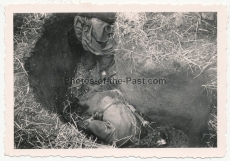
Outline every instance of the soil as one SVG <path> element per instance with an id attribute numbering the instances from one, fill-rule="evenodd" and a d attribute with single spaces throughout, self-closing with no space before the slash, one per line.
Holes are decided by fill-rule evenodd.
<path id="1" fill-rule="evenodd" d="M 205 140 L 201 141 L 204 133 L 208 133 L 208 128 L 207 124 L 208 118 L 210 111 L 210 100 L 212 100 L 212 96 L 207 93 L 201 86 L 207 82 L 208 78 L 207 74 L 204 72 L 198 77 L 194 79 L 195 75 L 188 71 L 178 72 L 166 75 L 164 72 L 153 73 L 149 72 L 135 72 L 134 69 L 131 70 L 131 61 L 122 59 L 117 55 L 116 59 L 116 63 L 117 67 L 118 77 L 125 81 L 129 77 L 133 79 L 138 79 L 142 78 L 149 79 L 165 79 L 166 83 L 164 84 L 140 84 L 124 83 L 119 86 L 120 89 L 125 96 L 129 103 L 133 105 L 153 121 L 156 122 L 163 122 L 169 124 L 178 129 L 180 129 L 186 133 L 190 139 L 190 146 L 204 146 Z"/>
<path id="2" fill-rule="evenodd" d="M 33 89 L 37 99 L 46 106 L 49 110 L 56 112 L 61 113 L 62 109 L 62 103 L 71 96 L 68 88 L 71 86 L 71 81 L 66 81 L 66 77 L 70 78 L 74 78 L 74 72 L 77 66 L 81 59 L 81 55 L 83 48 L 80 43 L 76 38 L 73 29 L 73 21 L 75 16 L 78 15 L 86 16 L 90 18 L 93 17 L 97 17 L 109 23 L 113 22 L 114 20 L 115 13 L 101 13 L 97 14 L 91 13 L 88 14 L 84 13 L 80 13 L 76 14 L 55 14 L 45 23 L 43 36 L 37 42 L 31 57 L 27 59 L 25 65 L 27 72 L 28 70 L 30 84 Z"/>
<path id="3" fill-rule="evenodd" d="M 193 73 L 187 70 L 179 72 L 174 72 L 152 71 L 152 69 L 143 69 L 139 63 L 134 69 L 131 59 L 122 59 L 122 53 L 117 52 L 115 56 L 117 73 L 117 78 L 124 80 L 128 77 L 133 78 L 143 78 L 166 79 L 166 84 L 140 84 L 124 83 L 120 84 L 118 88 L 121 90 L 128 102 L 138 109 L 141 112 L 145 114 L 151 120 L 155 122 L 163 122 L 183 131 L 188 135 L 191 147 L 200 146 L 204 146 L 205 139 L 202 140 L 203 134 L 207 132 L 208 130 L 207 122 L 210 111 L 210 106 L 212 102 L 212 95 L 209 95 L 201 86 L 206 83 L 208 79 L 208 75 L 205 70 L 199 77 L 193 79 L 198 73 Z M 84 14 L 54 14 L 45 25 L 45 30 L 43 35 L 36 44 L 33 54 L 26 62 L 26 70 L 28 71 L 30 84 L 33 88 L 37 99 L 44 104 L 49 110 L 57 112 L 61 114 L 62 110 L 62 103 L 71 96 L 69 88 L 71 85 L 71 81 L 66 81 L 66 77 L 70 78 L 74 78 L 76 69 L 81 60 L 81 56 L 83 49 L 80 42 L 75 37 L 73 29 L 73 20 L 75 15 L 82 15 L 90 18 L 95 17 L 112 24 L 115 19 L 115 13 L 103 13 L 99 14 L 93 13 L 86 13 Z M 178 64 L 173 63 L 176 69 Z"/>

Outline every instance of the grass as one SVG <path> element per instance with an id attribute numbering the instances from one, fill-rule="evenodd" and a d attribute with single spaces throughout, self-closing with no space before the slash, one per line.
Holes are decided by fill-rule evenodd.
<path id="1" fill-rule="evenodd" d="M 118 43 L 117 50 L 125 51 L 124 58 L 130 58 L 136 56 L 142 59 L 146 59 L 151 61 L 151 66 L 159 67 L 163 70 L 171 69 L 174 62 L 179 63 L 180 67 L 175 71 L 179 71 L 182 69 L 189 69 L 193 72 L 199 73 L 194 78 L 198 77 L 203 71 L 211 66 L 215 77 L 216 76 L 217 60 L 217 54 L 216 27 L 211 25 L 207 25 L 199 13 L 117 13 L 117 19 L 114 26 L 115 30 L 114 36 Z M 204 84 L 205 88 L 216 89 L 216 80 L 213 78 L 211 83 Z"/>
<path id="2" fill-rule="evenodd" d="M 114 33 L 114 37 L 118 44 L 116 48 L 117 51 L 121 51 L 121 56 L 126 59 L 130 59 L 135 62 L 134 58 L 138 58 L 138 60 L 145 62 L 146 67 L 150 66 L 155 69 L 159 69 L 163 71 L 171 71 L 168 73 L 179 72 L 182 70 L 187 70 L 194 74 L 194 80 L 201 75 L 205 70 L 208 74 L 210 80 L 201 86 L 205 89 L 209 95 L 214 95 L 217 90 L 217 28 L 214 21 L 214 24 L 203 18 L 205 14 L 195 13 L 116 13 L 116 21 L 114 25 L 115 32 Z M 216 142 L 217 129 L 216 126 L 217 124 L 216 113 L 210 113 L 210 118 L 207 123 L 209 127 L 210 134 L 207 134 L 210 138 L 206 145 L 211 148 Z M 177 68 L 173 65 L 178 63 Z M 133 63 L 134 68 L 135 70 L 135 63 Z"/>
<path id="3" fill-rule="evenodd" d="M 41 37 L 43 30 L 43 25 L 48 18 L 49 18 L 51 14 L 43 14 L 35 13 L 31 14 L 15 14 L 14 17 L 14 86 L 14 149 L 41 149 L 51 148 L 56 149 L 65 148 L 63 149 L 72 148 L 111 148 L 111 146 L 95 143 L 98 141 L 91 137 L 86 137 L 85 133 L 79 130 L 75 124 L 65 123 L 62 121 L 60 116 L 55 113 L 51 111 L 46 110 L 34 97 L 33 92 L 29 85 L 28 74 L 24 67 L 24 63 L 27 57 L 30 57 L 37 40 Z"/>
<path id="4" fill-rule="evenodd" d="M 15 126 L 15 148 L 17 148 L 46 149 L 50 148 L 55 149 L 81 148 L 98 148 L 109 147 L 109 146 L 97 144 L 95 139 L 86 136 L 86 134 L 79 130 L 74 124 L 68 123 L 63 123 L 58 115 L 39 108 L 36 109 L 32 108 L 30 109 L 26 108 L 23 110 L 20 109 L 16 111 Z"/>
<path id="5" fill-rule="evenodd" d="M 217 113 L 213 112 L 211 113 L 210 114 L 210 118 L 208 122 L 209 128 L 209 132 L 210 130 L 209 134 L 205 134 L 209 136 L 209 140 L 207 142 L 207 146 L 210 147 L 217 147 L 217 141 L 216 143 L 217 139 Z M 215 105 L 214 108 L 216 108 Z"/>
<path id="6" fill-rule="evenodd" d="M 128 146 L 126 147 L 133 148 L 153 148 L 172 147 L 178 147 L 182 148 L 190 146 L 189 145 L 189 140 L 186 134 L 181 131 L 176 129 L 169 125 L 161 124 L 157 124 L 153 122 L 150 122 L 150 126 L 148 126 L 141 132 L 147 134 L 143 138 L 139 138 L 139 139 L 138 143 L 133 145 Z M 104 87 L 107 85 L 102 85 L 100 86 L 94 85 L 95 89 L 97 87 L 99 88 L 95 91 L 93 87 L 88 84 L 80 83 L 72 83 L 71 90 L 71 94 L 72 92 L 73 96 L 83 100 L 88 97 L 92 95 L 94 93 L 100 91 L 107 91 L 107 88 Z M 77 69 L 75 73 L 75 80 L 80 80 L 83 78 L 85 79 L 90 77 L 91 76 L 91 72 L 85 70 L 82 64 L 80 62 L 77 67 Z M 123 97 L 118 96 L 117 98 L 120 100 L 124 101 L 124 103 L 127 103 Z M 162 144 L 158 142 L 161 141 L 159 140 L 166 141 L 166 144 Z M 144 114 L 140 114 L 145 118 L 146 117 Z M 100 142 L 101 143 L 105 144 L 106 143 Z M 96 70 L 95 68 L 92 70 Z"/>
<path id="7" fill-rule="evenodd" d="M 215 26 L 209 26 L 208 28 L 198 28 L 197 23 L 199 26 L 201 19 L 198 13 L 186 13 L 182 14 L 174 13 L 166 16 L 161 13 L 145 13 L 133 14 L 117 13 L 117 19 L 115 23 L 115 35 L 119 45 L 117 50 L 122 50 L 126 52 L 125 58 L 130 58 L 132 54 L 137 55 L 150 60 L 156 65 L 160 65 L 166 69 L 170 67 L 169 65 L 164 63 L 167 60 L 179 62 L 181 66 L 191 70 L 198 70 L 198 75 L 211 65 L 213 67 L 208 70 L 213 70 L 210 81 L 203 85 L 206 90 L 216 90 L 216 53 Z M 52 148 L 56 149 L 65 148 L 114 148 L 103 143 L 79 130 L 73 119 L 73 123 L 64 123 L 59 115 L 51 111 L 46 110 L 35 98 L 32 90 L 29 85 L 28 74 L 24 67 L 24 63 L 27 58 L 31 56 L 31 53 L 37 41 L 41 37 L 43 30 L 43 26 L 46 20 L 50 18 L 51 14 L 27 13 L 29 14 L 15 14 L 14 17 L 14 106 L 14 147 L 17 149 L 29 149 Z M 186 147 L 188 142 L 186 135 L 170 126 L 164 125 L 157 125 L 154 130 L 150 131 L 146 137 L 141 140 L 139 147 L 158 147 L 156 138 L 159 138 L 160 133 L 164 134 L 167 141 L 167 147 Z M 83 97 L 84 93 L 91 90 L 83 84 L 73 84 L 71 88 L 72 94 L 79 97 Z M 213 146 L 212 141 L 216 139 L 216 116 L 214 113 L 212 118 L 209 123 L 212 133 L 208 134 L 212 136 L 208 146 Z M 84 70 L 83 66 L 79 64 L 76 71 L 75 78 L 84 78 L 89 76 L 89 73 Z M 213 32 L 214 36 L 207 38 L 202 38 L 202 34 L 207 32 Z M 142 46 L 144 52 L 139 52 L 138 46 Z"/>

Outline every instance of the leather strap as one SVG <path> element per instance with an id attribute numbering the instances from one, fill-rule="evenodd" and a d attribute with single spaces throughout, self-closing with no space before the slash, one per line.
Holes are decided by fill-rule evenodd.
<path id="1" fill-rule="evenodd" d="M 106 110 L 114 104 L 118 103 L 116 102 L 112 102 L 114 103 L 109 103 L 104 109 L 102 112 L 104 113 Z"/>

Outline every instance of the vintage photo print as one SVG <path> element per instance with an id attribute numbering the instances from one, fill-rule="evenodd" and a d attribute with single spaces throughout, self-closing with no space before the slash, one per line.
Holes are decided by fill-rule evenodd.
<path id="1" fill-rule="evenodd" d="M 12 5 L 6 7 L 6 48 L 7 52 L 6 67 L 6 132 L 5 143 L 6 155 L 14 155 L 47 156 L 51 155 L 68 156 L 102 156 L 179 157 L 219 157 L 225 155 L 226 145 L 225 137 L 226 125 L 225 105 L 226 101 L 226 33 L 227 13 L 225 7 L 214 5 L 210 6 L 194 5 L 177 6 L 163 5 L 105 5 L 101 6 L 86 4 L 80 5 Z M 36 13 L 31 9 L 36 7 Z"/>

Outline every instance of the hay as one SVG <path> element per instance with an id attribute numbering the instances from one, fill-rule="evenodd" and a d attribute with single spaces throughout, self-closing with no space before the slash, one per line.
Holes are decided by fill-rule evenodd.
<path id="1" fill-rule="evenodd" d="M 116 52 L 124 59 L 130 59 L 133 64 L 135 70 L 136 69 L 134 61 L 143 61 L 144 68 L 151 66 L 151 69 L 155 69 L 155 71 L 159 71 L 159 67 L 163 71 L 173 71 L 169 69 L 174 69 L 173 72 L 179 72 L 183 70 L 186 70 L 193 73 L 195 79 L 205 72 L 208 73 L 209 80 L 201 86 L 211 95 L 215 95 L 217 88 L 217 29 L 216 24 L 212 24 L 204 19 L 206 13 L 116 13 L 116 21 L 114 25 L 115 32 L 114 33 L 114 37 L 117 42 Z M 208 125 L 210 130 L 210 134 L 204 134 L 211 136 L 207 143 L 208 147 L 212 147 L 216 142 L 216 137 L 217 129 L 215 128 L 217 124 L 216 114 L 215 113 L 209 118 Z M 173 64 L 177 64 L 176 68 Z"/>
<path id="2" fill-rule="evenodd" d="M 213 41 L 212 38 L 204 39 L 200 38 L 198 33 L 210 31 L 196 27 L 200 22 L 199 14 L 193 13 L 182 13 L 184 14 L 173 13 L 167 16 L 162 13 L 118 13 L 115 25 L 115 36 L 119 45 L 116 50 L 122 50 L 126 52 L 125 58 L 131 58 L 132 54 L 140 56 L 149 59 L 153 62 L 160 65 L 166 69 L 164 62 L 167 60 L 172 60 L 180 63 L 181 67 L 185 67 L 192 70 L 196 69 L 201 72 L 210 66 L 213 66 L 209 69 L 213 71 L 213 79 L 203 86 L 207 89 L 216 89 L 216 81 L 215 77 L 216 67 L 216 40 Z M 27 57 L 30 57 L 33 49 L 37 41 L 41 36 L 43 31 L 43 24 L 53 14 L 44 14 L 35 13 L 31 14 L 15 14 L 14 17 L 14 110 L 14 145 L 15 149 L 20 149 L 24 148 L 28 149 L 49 148 L 113 148 L 112 146 L 108 146 L 98 142 L 95 138 L 89 137 L 77 128 L 75 124 L 66 123 L 62 122 L 59 115 L 47 110 L 34 98 L 33 91 L 30 87 L 28 79 L 28 74 L 24 67 L 24 63 Z M 159 131 L 157 129 L 144 138 L 143 147 L 157 147 L 156 140 L 154 141 Z M 88 89 L 84 84 L 73 84 L 70 90 L 74 96 L 81 97 L 85 94 Z M 79 63 L 76 73 L 76 78 L 89 78 L 88 74 Z M 173 142 L 174 138 L 173 136 L 169 146 L 178 147 L 178 143 Z M 215 32 L 215 27 L 209 25 Z M 141 44 L 143 51 L 138 48 Z M 215 125 L 215 122 L 210 123 L 210 125 Z"/>
<path id="3" fill-rule="evenodd" d="M 183 69 L 190 70 L 196 74 L 194 79 L 197 77 L 207 69 L 211 67 L 215 69 L 217 68 L 217 54 L 216 27 L 211 25 L 202 19 L 200 13 L 117 13 L 116 16 L 117 19 L 114 25 L 115 31 L 114 36 L 118 44 L 116 51 L 117 50 L 123 51 L 124 55 L 121 55 L 125 58 L 130 58 L 135 56 L 142 60 L 146 59 L 150 61 L 152 66 L 160 66 L 162 70 L 166 70 L 169 68 L 173 68 L 173 66 L 169 65 L 171 62 L 175 62 L 179 64 L 179 68 L 174 71 L 180 71 Z M 211 81 L 214 79 L 211 75 L 210 78 L 211 83 L 204 84 L 204 87 L 208 89 L 216 89 L 216 81 Z M 216 73 L 213 69 L 213 74 L 216 75 Z"/>
<path id="4" fill-rule="evenodd" d="M 30 87 L 28 79 L 28 74 L 24 67 L 24 63 L 27 58 L 31 56 L 31 53 L 37 41 L 41 37 L 43 30 L 43 25 L 47 19 L 52 15 L 50 14 L 44 14 L 35 13 L 31 14 L 15 14 L 14 17 L 14 149 L 51 149 L 49 148 L 57 149 L 64 148 L 62 149 L 71 148 L 109 148 L 113 147 L 96 143 L 96 140 L 91 137 L 89 137 L 81 131 L 74 125 L 69 123 L 65 123 L 60 119 L 61 117 L 55 113 L 51 111 L 46 110 L 41 104 L 37 102 L 34 96 L 33 91 Z"/>
<path id="5" fill-rule="evenodd" d="M 212 107 L 212 111 L 209 115 L 209 118 L 208 123 L 209 133 L 203 134 L 203 139 L 205 138 L 207 139 L 206 144 L 207 147 L 217 147 L 217 108 L 215 105 Z"/>
<path id="6" fill-rule="evenodd" d="M 37 108 L 38 109 L 32 108 L 25 108 L 22 110 L 17 110 L 15 113 L 15 148 L 20 148 L 43 149 L 57 149 L 80 148 L 99 148 L 97 147 L 104 148 L 111 148 L 111 146 L 101 145 L 95 142 L 98 141 L 91 137 L 87 137 L 87 135 L 78 129 L 74 124 L 68 123 L 64 123 L 60 120 L 60 116 L 56 114 L 43 109 Z"/>

